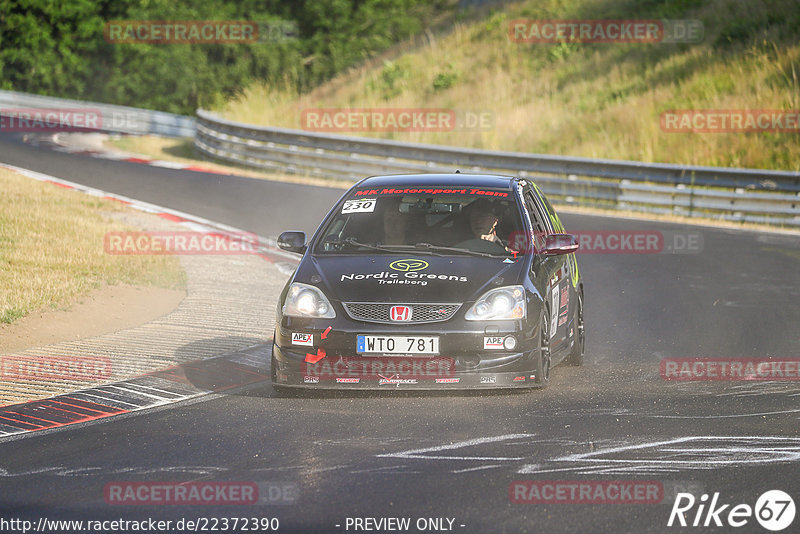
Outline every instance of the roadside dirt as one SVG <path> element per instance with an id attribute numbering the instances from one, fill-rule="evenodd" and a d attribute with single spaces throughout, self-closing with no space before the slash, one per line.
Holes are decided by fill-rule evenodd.
<path id="1" fill-rule="evenodd" d="M 72 341 L 127 329 L 141 325 L 172 312 L 186 296 L 186 291 L 153 287 L 120 284 L 116 286 L 108 286 L 94 290 L 66 309 L 60 310 L 48 310 L 32 313 L 10 324 L 0 324 L 0 354 L 67 341 Z"/>

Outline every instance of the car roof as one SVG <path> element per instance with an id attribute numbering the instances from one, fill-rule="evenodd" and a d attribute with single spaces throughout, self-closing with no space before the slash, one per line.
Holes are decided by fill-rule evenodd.
<path id="1" fill-rule="evenodd" d="M 482 174 L 451 173 L 453 174 L 415 174 L 393 175 L 373 176 L 364 179 L 355 186 L 359 188 L 368 187 L 386 187 L 391 186 L 395 187 L 449 185 L 463 185 L 469 187 L 494 188 L 510 188 L 512 183 L 517 178 L 510 176 Z"/>

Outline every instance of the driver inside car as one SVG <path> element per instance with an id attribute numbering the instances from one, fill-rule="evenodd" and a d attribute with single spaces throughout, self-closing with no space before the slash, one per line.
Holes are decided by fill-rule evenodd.
<path id="1" fill-rule="evenodd" d="M 457 248 L 464 248 L 472 251 L 494 253 L 504 252 L 508 250 L 497 235 L 496 230 L 499 222 L 499 218 L 492 206 L 487 203 L 476 201 L 470 208 L 468 220 L 469 227 L 472 237 L 453 246 Z"/>

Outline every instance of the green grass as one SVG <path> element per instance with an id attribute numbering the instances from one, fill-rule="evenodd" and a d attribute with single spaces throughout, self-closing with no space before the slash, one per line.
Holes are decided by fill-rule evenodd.
<path id="1" fill-rule="evenodd" d="M 231 120 L 299 129 L 302 108 L 360 108 L 419 107 L 464 109 L 494 113 L 495 127 L 487 131 L 351 133 L 359 135 L 418 142 L 537 153 L 716 166 L 800 170 L 800 134 L 762 133 L 670 133 L 660 130 L 660 113 L 670 109 L 800 109 L 800 3 L 795 0 L 623 0 L 530 0 L 486 12 L 483 18 L 454 23 L 449 29 L 417 47 L 401 46 L 383 59 L 348 72 L 309 93 L 301 95 L 289 85 L 251 87 L 219 110 Z M 697 44 L 518 44 L 507 39 L 508 21 L 519 18 L 558 19 L 593 18 L 698 19 L 704 23 L 704 39 Z"/>
<path id="2" fill-rule="evenodd" d="M 2 310 L 2 315 L 0 315 L 0 322 L 7 324 L 13 323 L 16 320 L 24 316 L 25 314 L 25 310 L 18 308 L 9 308 Z"/>
<path id="3" fill-rule="evenodd" d="M 123 283 L 171 288 L 185 288 L 185 274 L 175 256 L 148 256 L 112 255 L 105 253 L 103 242 L 106 232 L 134 229 L 105 217 L 104 213 L 130 209 L 113 202 L 62 189 L 0 169 L 0 187 L 3 192 L 0 196 L 0 323 L 11 323 L 33 311 L 63 307 L 95 288 Z"/>

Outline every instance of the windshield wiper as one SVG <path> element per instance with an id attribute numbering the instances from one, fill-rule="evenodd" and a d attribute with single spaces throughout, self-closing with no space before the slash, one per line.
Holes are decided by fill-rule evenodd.
<path id="1" fill-rule="evenodd" d="M 434 250 L 439 251 L 461 253 L 475 256 L 486 257 L 492 257 L 505 256 L 505 253 L 491 254 L 493 253 L 482 252 L 461 248 L 441 246 L 434 245 L 426 242 L 419 242 L 414 245 L 415 248 L 427 250 L 431 252 Z"/>
<path id="2" fill-rule="evenodd" d="M 360 247 L 388 252 L 393 252 L 392 250 L 384 247 L 372 244 L 362 243 L 358 241 L 352 237 L 347 237 L 341 241 L 342 244 L 351 245 L 351 246 Z"/>
<path id="3" fill-rule="evenodd" d="M 410 248 L 414 248 L 414 245 L 382 245 L 362 243 L 351 237 L 349 237 L 342 240 L 341 243 L 357 247 L 360 247 L 387 252 L 395 253 L 402 248 L 406 249 Z M 440 256 L 442 255 L 431 251 L 426 251 L 428 254 Z"/>

